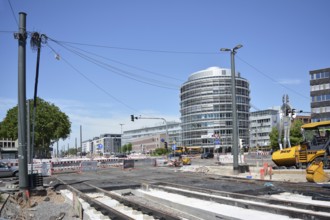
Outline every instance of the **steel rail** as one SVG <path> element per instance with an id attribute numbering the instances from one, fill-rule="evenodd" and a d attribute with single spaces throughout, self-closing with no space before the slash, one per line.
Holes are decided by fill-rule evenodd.
<path id="1" fill-rule="evenodd" d="M 325 215 L 329 212 L 330 208 L 326 206 L 311 204 L 307 204 L 298 202 L 290 201 L 286 201 L 274 199 L 265 198 L 237 193 L 226 192 L 195 187 L 183 185 L 164 182 L 160 183 L 152 183 L 147 187 L 157 189 L 172 193 L 179 194 L 208 201 L 212 200 L 213 201 L 221 204 L 225 204 L 240 207 L 242 208 L 263 211 L 268 210 L 266 211 L 270 213 L 283 215 L 288 216 L 293 218 L 310 219 L 329 219 L 329 215 Z"/>

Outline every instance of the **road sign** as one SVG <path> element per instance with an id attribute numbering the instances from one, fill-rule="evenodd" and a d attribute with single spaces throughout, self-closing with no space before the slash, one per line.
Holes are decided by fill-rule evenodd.
<path id="1" fill-rule="evenodd" d="M 174 143 L 172 146 L 172 150 L 175 150 L 176 149 L 176 145 Z"/>
<path id="2" fill-rule="evenodd" d="M 98 144 L 97 147 L 98 149 L 102 149 L 103 147 L 103 145 L 102 144 Z"/>

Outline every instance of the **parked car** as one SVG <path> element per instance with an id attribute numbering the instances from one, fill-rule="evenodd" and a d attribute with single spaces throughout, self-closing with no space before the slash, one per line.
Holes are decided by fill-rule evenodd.
<path id="1" fill-rule="evenodd" d="M 207 153 L 203 153 L 201 156 L 201 160 L 202 159 L 214 158 L 214 154 L 211 152 L 205 152 Z"/>
<path id="2" fill-rule="evenodd" d="M 12 166 L 14 167 L 9 166 L 7 163 L 1 162 L 0 163 L 0 177 L 18 177 L 19 171 L 17 166 Z"/>
<path id="3" fill-rule="evenodd" d="M 115 156 L 115 157 L 120 158 L 127 158 L 127 155 L 125 154 L 118 154 L 116 155 Z"/>

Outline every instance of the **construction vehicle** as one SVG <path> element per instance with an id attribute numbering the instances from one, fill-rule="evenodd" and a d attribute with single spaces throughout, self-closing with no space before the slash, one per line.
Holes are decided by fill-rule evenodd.
<path id="1" fill-rule="evenodd" d="M 191 165 L 191 158 L 186 155 L 182 155 L 181 157 L 182 165 Z"/>
<path id="2" fill-rule="evenodd" d="M 329 135 L 330 131 L 330 121 L 324 121 L 320 122 L 316 122 L 305 124 L 301 126 L 302 133 L 304 140 L 299 144 L 301 145 L 294 146 L 273 152 L 272 156 L 272 160 L 278 167 L 289 168 L 306 168 L 310 165 L 315 161 L 323 161 L 324 168 L 330 168 L 330 139 Z"/>
<path id="3" fill-rule="evenodd" d="M 330 179 L 329 175 L 324 172 L 323 167 L 324 166 L 322 161 L 313 161 L 310 166 L 307 167 L 306 172 L 306 180 L 309 182 L 313 182 L 317 183 L 324 182 L 328 182 Z"/>

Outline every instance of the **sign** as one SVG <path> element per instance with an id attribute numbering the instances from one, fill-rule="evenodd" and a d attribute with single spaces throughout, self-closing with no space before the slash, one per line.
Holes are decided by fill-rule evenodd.
<path id="1" fill-rule="evenodd" d="M 176 149 L 176 145 L 174 143 L 172 146 L 172 150 L 175 150 Z"/>
<path id="2" fill-rule="evenodd" d="M 98 144 L 97 147 L 98 149 L 102 149 L 103 147 L 103 145 L 102 144 Z"/>
<path id="3" fill-rule="evenodd" d="M 220 144 L 220 140 L 219 139 L 215 139 L 214 143 L 218 145 Z"/>

